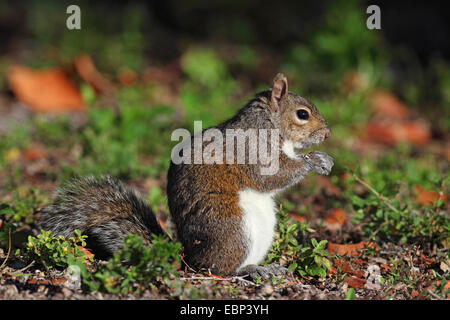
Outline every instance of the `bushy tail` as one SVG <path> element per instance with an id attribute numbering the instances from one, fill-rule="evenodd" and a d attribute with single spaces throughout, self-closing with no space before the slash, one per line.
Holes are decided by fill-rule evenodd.
<path id="1" fill-rule="evenodd" d="M 108 257 L 121 248 L 124 239 L 130 232 L 139 235 L 146 241 L 150 241 L 152 233 L 159 234 L 163 233 L 150 206 L 134 189 L 109 176 L 104 176 L 98 179 L 93 177 L 75 179 L 59 189 L 55 203 L 42 209 L 40 213 L 39 223 L 41 228 L 66 237 L 72 236 L 75 229 L 78 229 L 88 236 L 88 245 L 99 258 Z"/>

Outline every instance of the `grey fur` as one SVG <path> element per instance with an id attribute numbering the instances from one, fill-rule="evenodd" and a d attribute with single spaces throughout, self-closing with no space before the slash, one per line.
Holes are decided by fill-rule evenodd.
<path id="1" fill-rule="evenodd" d="M 162 230 L 157 222 L 154 214 L 145 199 L 134 190 L 108 175 L 97 178 L 91 177 L 74 179 L 58 190 L 55 204 L 46 207 L 41 210 L 39 222 L 41 228 L 66 237 L 72 236 L 75 228 L 88 235 L 88 244 L 94 247 L 97 255 L 107 257 L 122 247 L 123 240 L 128 233 L 134 233 L 140 235 L 146 241 L 151 241 L 151 233 L 161 234 Z"/>

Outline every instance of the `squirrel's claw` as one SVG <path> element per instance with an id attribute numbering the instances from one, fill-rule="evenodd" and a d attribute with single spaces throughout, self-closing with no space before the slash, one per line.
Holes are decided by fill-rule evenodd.
<path id="1" fill-rule="evenodd" d="M 323 152 L 315 151 L 303 156 L 305 160 L 311 167 L 311 169 L 322 175 L 329 175 L 334 164 L 333 158 L 327 154 Z"/>

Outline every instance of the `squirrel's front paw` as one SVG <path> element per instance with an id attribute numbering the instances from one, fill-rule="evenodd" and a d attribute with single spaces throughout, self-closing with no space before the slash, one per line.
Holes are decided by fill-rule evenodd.
<path id="1" fill-rule="evenodd" d="M 305 155 L 304 156 L 305 161 L 311 166 L 312 170 L 313 170 L 322 175 L 329 175 L 334 164 L 333 158 L 325 153 L 316 151 Z"/>

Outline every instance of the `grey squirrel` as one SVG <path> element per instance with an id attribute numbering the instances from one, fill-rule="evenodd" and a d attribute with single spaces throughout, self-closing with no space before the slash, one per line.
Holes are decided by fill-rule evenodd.
<path id="1" fill-rule="evenodd" d="M 326 121 L 313 104 L 295 93 L 288 91 L 288 83 L 285 75 L 277 74 L 270 89 L 259 93 L 230 119 L 212 128 L 225 135 L 229 129 L 252 129 L 256 132 L 267 130 L 279 133 L 275 144 L 265 146 L 276 152 L 277 171 L 272 174 L 262 174 L 261 163 L 231 163 L 226 159 L 221 163 L 204 164 L 171 162 L 168 173 L 167 194 L 170 213 L 176 228 L 177 239 L 182 243 L 186 261 L 191 267 L 206 268 L 216 274 L 256 274 L 264 277 L 283 274 L 287 270 L 276 265 L 258 266 L 265 258 L 272 244 L 276 225 L 276 210 L 274 198 L 277 193 L 297 183 L 311 170 L 321 174 L 329 174 L 333 165 L 333 158 L 322 152 L 300 153 L 301 149 L 323 142 L 331 133 Z M 70 237 L 76 228 L 88 235 L 88 244 L 98 256 L 108 257 L 121 248 L 124 237 L 130 233 L 138 234 L 147 242 L 151 241 L 151 234 L 162 234 L 163 232 L 146 200 L 130 187 L 111 177 L 107 176 L 100 178 L 84 178 L 75 180 L 59 190 L 56 202 L 40 211 L 40 226 L 57 234 Z M 239 151 L 239 146 L 235 144 L 232 151 L 236 155 Z M 250 140 L 245 140 L 245 148 L 252 148 Z M 224 139 L 223 146 L 229 146 Z"/>

